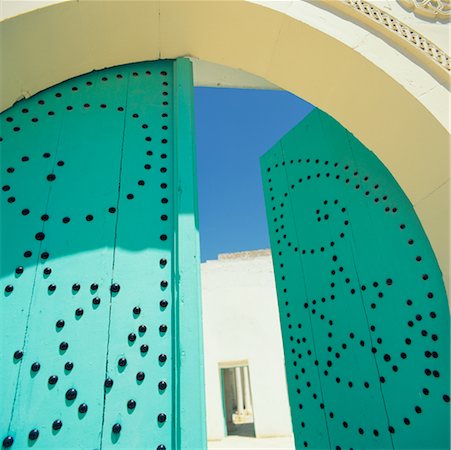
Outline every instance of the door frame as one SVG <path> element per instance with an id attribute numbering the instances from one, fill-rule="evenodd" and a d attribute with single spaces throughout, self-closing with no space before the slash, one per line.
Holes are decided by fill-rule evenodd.
<path id="1" fill-rule="evenodd" d="M 174 448 L 190 450 L 207 446 L 203 343 L 200 277 L 200 255 L 197 194 L 197 179 L 194 122 L 194 102 L 192 63 L 186 58 L 177 58 L 174 64 L 174 129 L 174 202 L 175 232 L 173 255 L 173 303 L 174 357 L 174 412 Z"/>

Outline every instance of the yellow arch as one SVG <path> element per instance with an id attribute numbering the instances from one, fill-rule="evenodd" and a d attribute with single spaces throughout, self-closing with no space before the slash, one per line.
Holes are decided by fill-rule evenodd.
<path id="1" fill-rule="evenodd" d="M 2 44 L 1 107 L 5 109 L 22 96 L 28 96 L 57 83 L 95 69 L 138 61 L 189 56 L 243 70 L 258 75 L 316 105 L 338 120 L 378 156 L 390 170 L 414 205 L 432 244 L 447 284 L 449 276 L 449 136 L 445 128 L 415 97 L 389 75 L 356 51 L 329 35 L 275 10 L 241 0 L 233 1 L 137 1 L 104 2 L 100 1 L 64 2 L 4 20 L 0 26 Z"/>

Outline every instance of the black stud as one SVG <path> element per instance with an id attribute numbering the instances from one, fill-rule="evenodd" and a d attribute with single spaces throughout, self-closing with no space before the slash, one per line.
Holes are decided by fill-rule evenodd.
<path id="1" fill-rule="evenodd" d="M 148 328 L 144 325 L 140 325 L 138 329 L 140 333 L 145 333 L 147 329 Z"/>
<path id="2" fill-rule="evenodd" d="M 116 434 L 120 433 L 122 427 L 121 426 L 119 423 L 117 423 L 113 425 L 112 430 L 113 433 Z"/>
<path id="3" fill-rule="evenodd" d="M 139 315 L 141 312 L 141 308 L 139 306 L 135 306 L 133 309 L 133 313 L 136 315 Z"/>
<path id="4" fill-rule="evenodd" d="M 12 285 L 7 285 L 5 288 L 5 292 L 9 293 L 13 292 L 14 288 Z"/>
<path id="5" fill-rule="evenodd" d="M 50 385 L 54 385 L 56 384 L 58 380 L 58 376 L 56 375 L 51 375 L 48 380 L 48 382 Z"/>
<path id="6" fill-rule="evenodd" d="M 61 351 L 65 351 L 67 350 L 69 345 L 68 343 L 63 341 L 63 342 L 60 343 L 59 348 Z"/>
<path id="7" fill-rule="evenodd" d="M 2 447 L 8 448 L 12 446 L 14 442 L 14 438 L 11 436 L 6 436 L 3 440 L 2 445 L 4 446 Z"/>
<path id="8" fill-rule="evenodd" d="M 162 288 L 166 288 L 168 286 L 168 282 L 164 280 L 160 282 L 160 284 Z"/>
<path id="9" fill-rule="evenodd" d="M 74 283 L 72 287 L 72 290 L 76 292 L 78 292 L 80 289 L 80 284 L 76 283 Z"/>
<path id="10" fill-rule="evenodd" d="M 116 293 L 120 291 L 120 285 L 117 283 L 113 283 L 110 288 L 111 292 Z"/>
<path id="11" fill-rule="evenodd" d="M 65 370 L 70 371 L 72 370 L 74 366 L 73 362 L 66 362 L 64 368 L 65 366 Z"/>
<path id="12" fill-rule="evenodd" d="M 141 345 L 140 349 L 141 353 L 147 353 L 149 349 L 149 348 L 147 344 L 142 344 L 144 345 Z"/>
<path id="13" fill-rule="evenodd" d="M 52 425 L 53 430 L 57 430 L 61 429 L 62 425 L 62 421 L 58 419 L 54 421 Z"/>
<path id="14" fill-rule="evenodd" d="M 54 181 L 56 178 L 57 177 L 53 174 L 49 174 L 47 177 L 47 180 L 50 181 Z"/>
<path id="15" fill-rule="evenodd" d="M 75 314 L 77 317 L 81 317 L 83 315 L 84 311 L 82 308 L 77 308 L 75 312 Z"/>
<path id="16" fill-rule="evenodd" d="M 160 260 L 160 265 L 162 266 L 166 266 L 167 262 L 167 260 L 163 258 L 161 259 Z"/>
<path id="17" fill-rule="evenodd" d="M 139 382 L 140 381 L 144 380 L 145 376 L 144 372 L 141 371 L 137 373 L 136 378 Z"/>
<path id="18" fill-rule="evenodd" d="M 167 360 L 167 356 L 164 354 L 160 354 L 159 357 L 159 361 L 163 363 Z"/>
<path id="19" fill-rule="evenodd" d="M 163 380 L 159 382 L 158 386 L 160 390 L 165 390 L 167 387 L 167 383 Z"/>
<path id="20" fill-rule="evenodd" d="M 128 339 L 130 342 L 134 342 L 136 339 L 136 335 L 135 333 L 131 333 L 128 335 Z"/>
<path id="21" fill-rule="evenodd" d="M 98 284 L 96 283 L 92 283 L 90 287 L 90 288 L 92 291 L 96 291 L 98 288 Z"/>
<path id="22" fill-rule="evenodd" d="M 47 251 L 45 251 L 41 253 L 41 259 L 45 259 L 44 260 L 48 259 L 50 255 L 49 254 Z"/>
<path id="23" fill-rule="evenodd" d="M 168 306 L 168 302 L 166 300 L 162 300 L 160 301 L 160 305 L 162 308 L 166 308 Z"/>
<path id="24" fill-rule="evenodd" d="M 52 292 L 54 292 L 56 290 L 56 286 L 55 284 L 51 284 L 50 286 L 49 284 L 48 290 Z"/>
<path id="25" fill-rule="evenodd" d="M 34 429 L 30 431 L 28 436 L 30 440 L 37 440 L 39 436 L 39 431 L 36 429 Z"/>
<path id="26" fill-rule="evenodd" d="M 40 363 L 38 362 L 34 362 L 31 367 L 31 370 L 34 372 L 38 372 L 40 369 Z"/>
<path id="27" fill-rule="evenodd" d="M 127 408 L 130 409 L 134 409 L 136 406 L 136 401 L 132 399 L 130 399 L 127 403 Z"/>
<path id="28" fill-rule="evenodd" d="M 162 333 L 166 333 L 167 331 L 167 325 L 163 324 L 161 326 L 160 324 L 159 331 Z"/>
<path id="29" fill-rule="evenodd" d="M 50 275 L 52 271 L 52 269 L 48 267 L 46 267 L 43 272 L 45 275 Z"/>
<path id="30" fill-rule="evenodd" d="M 108 377 L 105 381 L 104 384 L 105 387 L 107 388 L 111 388 L 113 385 L 113 381 L 112 379 Z"/>
<path id="31" fill-rule="evenodd" d="M 166 448 L 163 444 L 159 444 L 161 445 L 158 445 L 156 450 L 166 450 Z"/>
<path id="32" fill-rule="evenodd" d="M 72 388 L 71 388 L 67 390 L 65 395 L 67 400 L 71 401 L 75 400 L 77 396 L 77 392 L 76 389 Z"/>
<path id="33" fill-rule="evenodd" d="M 35 236 L 36 240 L 41 241 L 45 238 L 45 234 L 42 232 L 37 232 Z"/>
<path id="34" fill-rule="evenodd" d="M 60 329 L 64 327 L 65 323 L 64 320 L 58 320 L 56 323 L 56 327 Z"/>
<path id="35" fill-rule="evenodd" d="M 20 266 L 15 269 L 15 273 L 19 275 L 23 273 L 24 269 L 22 266 Z"/>
<path id="36" fill-rule="evenodd" d="M 123 357 L 119 359 L 118 364 L 121 367 L 125 367 L 127 363 L 127 362 L 126 358 L 123 358 Z"/>
<path id="37" fill-rule="evenodd" d="M 62 221 L 65 225 L 66 224 L 70 222 L 70 218 L 66 216 L 66 217 L 63 218 Z"/>
<path id="38" fill-rule="evenodd" d="M 87 404 L 83 403 L 81 404 L 80 404 L 78 409 L 79 413 L 84 414 L 87 412 L 88 408 Z"/>
<path id="39" fill-rule="evenodd" d="M 163 423 L 165 422 L 167 418 L 166 415 L 167 414 L 161 413 L 159 414 L 158 415 L 158 422 Z"/>
<path id="40" fill-rule="evenodd" d="M 99 305 L 101 300 L 99 297 L 95 297 L 94 299 L 93 297 L 92 303 L 95 305 Z"/>
<path id="41" fill-rule="evenodd" d="M 23 357 L 23 352 L 22 350 L 18 350 L 14 352 L 14 359 L 19 360 Z"/>

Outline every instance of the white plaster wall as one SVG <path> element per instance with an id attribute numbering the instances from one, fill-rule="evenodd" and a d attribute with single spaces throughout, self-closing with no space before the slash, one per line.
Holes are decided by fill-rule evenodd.
<path id="1" fill-rule="evenodd" d="M 204 346 L 207 411 L 207 433 L 210 440 L 220 439 L 224 437 L 224 422 L 219 367 L 220 362 L 247 360 L 249 365 L 254 412 L 255 428 L 257 437 L 280 436 L 292 435 L 292 430 L 286 383 L 282 343 L 271 255 L 269 251 L 246 252 L 220 256 L 218 260 L 208 261 L 201 265 L 203 305 Z"/>

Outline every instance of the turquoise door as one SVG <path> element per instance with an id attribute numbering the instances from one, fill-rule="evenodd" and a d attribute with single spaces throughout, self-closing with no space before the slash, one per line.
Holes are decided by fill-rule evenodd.
<path id="1" fill-rule="evenodd" d="M 430 245 L 412 206 L 392 176 L 375 155 L 327 114 L 315 110 L 261 158 L 261 164 L 278 299 L 293 427 L 297 448 L 332 449 L 445 449 L 449 448 L 449 312 L 441 273 Z"/>
<path id="2" fill-rule="evenodd" d="M 1 115 L 1 289 L 0 314 L 2 318 L 0 377 L 1 431 L 4 448 L 89 448 L 192 449 L 205 447 L 203 380 L 198 266 L 199 260 L 194 159 L 191 64 L 188 60 L 148 62 L 106 69 L 72 79 L 20 102 Z"/>

